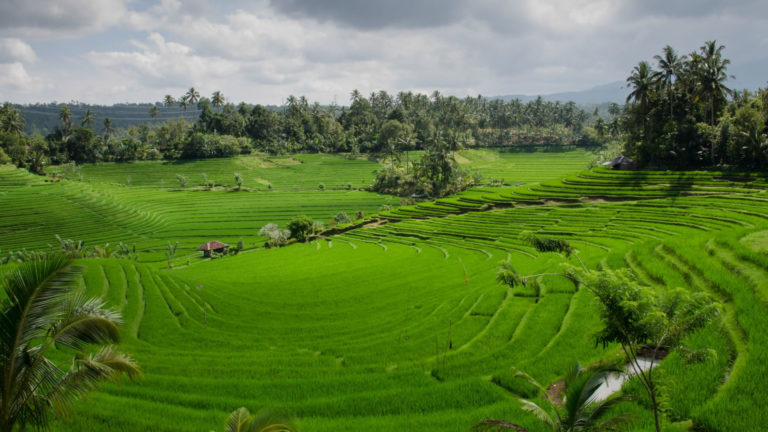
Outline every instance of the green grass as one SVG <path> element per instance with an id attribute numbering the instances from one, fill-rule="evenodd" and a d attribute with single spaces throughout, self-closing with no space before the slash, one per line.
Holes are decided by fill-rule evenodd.
<path id="1" fill-rule="evenodd" d="M 494 280 L 497 264 L 509 258 L 521 275 L 554 270 L 567 258 L 551 253 L 538 253 L 518 239 L 522 230 L 570 240 L 587 266 L 631 267 L 642 281 L 653 286 L 684 286 L 709 293 L 725 304 L 721 318 L 685 341 L 693 348 L 712 348 L 712 360 L 691 364 L 673 352 L 658 369 L 669 430 L 683 430 L 669 422 L 688 419 L 703 431 L 761 431 L 766 420 L 756 401 L 765 399 L 765 321 L 768 314 L 768 257 L 756 247 L 768 226 L 768 201 L 764 191 L 708 173 L 615 173 L 603 170 L 560 172 L 567 182 L 549 181 L 523 189 L 486 187 L 439 201 L 393 209 L 400 222 L 352 230 L 322 241 L 268 250 L 255 248 L 233 257 L 211 260 L 197 258 L 193 247 L 212 237 L 231 243 L 243 238 L 249 246 L 262 240 L 254 234 L 265 222 L 283 223 L 300 212 L 326 221 L 339 211 L 375 213 L 379 206 L 397 199 L 346 188 L 345 182 L 362 175 L 370 163 L 323 155 L 299 155 L 304 163 L 251 168 L 251 172 L 272 172 L 273 190 L 256 187 L 252 191 L 188 190 L 160 186 L 158 179 L 182 169 L 207 169 L 209 178 L 224 186 L 234 165 L 262 161 L 255 157 L 181 164 L 145 163 L 83 166 L 84 182 L 43 183 L 17 170 L 2 168 L 0 178 L 13 180 L 14 186 L 0 190 L 0 202 L 11 211 L 0 216 L 0 248 L 43 247 L 56 233 L 93 243 L 135 241 L 141 257 L 138 262 L 113 259 L 83 260 L 85 284 L 90 295 L 102 296 L 124 316 L 122 350 L 131 353 L 145 370 L 145 379 L 136 384 L 108 384 L 79 404 L 72 418 L 56 421 L 54 431 L 107 430 L 194 431 L 220 429 L 226 415 L 237 407 L 285 406 L 299 416 L 304 431 L 464 431 L 485 417 L 503 418 L 543 431 L 510 392 L 512 367 L 522 369 L 548 385 L 559 379 L 574 360 L 586 364 L 618 355 L 617 347 L 595 346 L 593 336 L 601 328 L 597 306 L 590 292 L 549 276 L 541 279 L 542 295 L 538 302 L 531 290 L 501 286 Z M 557 154 L 498 154 L 482 151 L 461 153 L 473 164 L 487 163 L 485 168 L 499 175 L 513 159 L 533 170 L 554 164 Z M 653 421 L 640 393 L 640 401 L 621 408 L 638 416 L 631 430 L 647 430 Z M 181 252 L 174 269 L 167 270 L 161 253 L 166 241 L 180 241 Z M 546 205 L 532 205 L 518 194 L 527 191 Z M 132 176 L 130 187 L 119 181 L 123 168 Z M 572 152 L 562 154 L 564 167 L 574 162 Z M 492 202 L 514 205 L 484 212 Z M 616 201 L 594 199 L 610 191 Z"/>

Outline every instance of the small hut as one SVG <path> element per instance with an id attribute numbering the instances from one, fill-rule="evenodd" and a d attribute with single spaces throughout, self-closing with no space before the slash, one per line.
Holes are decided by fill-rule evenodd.
<path id="1" fill-rule="evenodd" d="M 217 241 L 210 241 L 202 245 L 197 248 L 198 251 L 203 251 L 203 257 L 211 257 L 211 251 L 214 251 L 218 253 L 224 253 L 229 246 L 230 245 Z"/>
<path id="2" fill-rule="evenodd" d="M 623 155 L 620 155 L 613 159 L 605 162 L 600 166 L 609 167 L 614 170 L 632 170 L 636 168 L 636 162 L 633 160 Z"/>

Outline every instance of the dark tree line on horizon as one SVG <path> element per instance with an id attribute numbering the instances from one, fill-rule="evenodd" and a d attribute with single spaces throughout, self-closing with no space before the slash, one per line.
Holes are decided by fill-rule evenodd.
<path id="1" fill-rule="evenodd" d="M 401 92 L 394 96 L 382 90 L 366 97 L 356 90 L 351 93 L 349 106 L 325 106 L 310 102 L 304 97 L 289 96 L 284 106 L 278 108 L 227 103 L 222 93 L 217 91 L 208 99 L 192 88 L 178 99 L 166 94 L 163 103 L 164 107 L 196 108 L 200 114 L 195 122 L 173 117 L 158 124 L 143 124 L 125 129 L 115 129 L 110 118 L 97 119 L 89 109 L 76 119 L 68 105 L 61 105 L 58 114 L 59 122 L 54 131 L 46 135 L 24 133 L 24 119 L 16 108 L 6 102 L 0 113 L 2 123 L 0 147 L 15 164 L 39 173 L 49 164 L 168 159 L 166 160 L 233 156 L 254 151 L 273 153 L 313 152 L 391 155 L 410 150 L 424 150 L 438 140 L 451 148 L 522 146 L 596 145 L 599 140 L 594 130 L 585 127 L 594 117 L 572 103 L 547 102 L 540 98 L 530 102 L 489 100 L 480 96 L 461 99 L 453 96 L 443 96 L 437 91 L 430 95 Z M 154 118 L 163 115 L 156 104 L 149 109 L 149 116 Z"/>

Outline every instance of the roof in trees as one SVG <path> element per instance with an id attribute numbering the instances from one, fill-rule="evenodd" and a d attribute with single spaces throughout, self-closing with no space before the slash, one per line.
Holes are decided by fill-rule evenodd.
<path id="1" fill-rule="evenodd" d="M 208 251 L 222 249 L 228 247 L 229 245 L 221 242 L 219 241 L 210 241 L 202 245 L 197 248 L 198 251 Z"/>
<path id="2" fill-rule="evenodd" d="M 609 161 L 607 161 L 601 164 L 603 166 L 609 166 L 614 169 L 621 170 L 628 170 L 635 169 L 636 165 L 635 161 L 623 155 L 621 155 Z"/>

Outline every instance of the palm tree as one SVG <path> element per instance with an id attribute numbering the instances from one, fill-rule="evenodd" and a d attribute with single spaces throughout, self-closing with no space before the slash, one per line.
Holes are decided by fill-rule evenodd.
<path id="1" fill-rule="evenodd" d="M 627 78 L 628 85 L 632 90 L 625 100 L 629 103 L 631 101 L 639 104 L 644 107 L 648 103 L 657 82 L 658 72 L 654 71 L 647 61 L 641 61 L 634 67 L 630 77 Z"/>
<path id="2" fill-rule="evenodd" d="M 255 414 L 251 414 L 248 409 L 241 407 L 230 414 L 225 424 L 225 432 L 297 432 L 298 428 L 293 417 L 270 409 L 264 409 Z"/>
<path id="3" fill-rule="evenodd" d="M 155 118 L 160 114 L 160 112 L 159 108 L 155 105 L 153 105 L 149 112 L 150 117 Z"/>
<path id="4" fill-rule="evenodd" d="M 113 123 L 111 119 L 112 118 L 106 117 L 104 120 L 104 128 L 103 128 L 105 135 L 109 135 L 113 130 Z"/>
<path id="5" fill-rule="evenodd" d="M 42 430 L 47 425 L 51 407 L 64 413 L 76 399 L 93 389 L 100 381 L 117 379 L 124 374 L 133 379 L 141 376 L 141 371 L 132 359 L 116 351 L 110 344 L 119 342 L 119 313 L 106 308 L 102 300 L 86 298 L 78 287 L 81 274 L 79 269 L 71 266 L 68 259 L 58 254 L 45 259 L 25 263 L 6 275 L 2 283 L 5 294 L 0 306 L 0 432 L 23 431 L 28 425 Z M 64 346 L 75 351 L 75 357 L 64 362 L 54 362 L 46 357 L 53 347 Z M 89 349 L 95 345 L 106 345 L 95 351 Z"/>
<path id="6" fill-rule="evenodd" d="M 224 105 L 225 101 L 225 97 L 224 96 L 221 92 L 217 90 L 212 94 L 211 103 L 212 104 L 214 108 L 220 108 Z"/>
<path id="7" fill-rule="evenodd" d="M 618 415 L 603 420 L 609 409 L 618 403 L 629 399 L 629 396 L 621 396 L 595 402 L 595 393 L 609 374 L 619 372 L 616 368 L 603 365 L 589 368 L 581 368 L 575 363 L 565 378 L 565 396 L 561 409 L 560 401 L 556 401 L 551 398 L 545 387 L 523 372 L 517 372 L 516 377 L 526 380 L 536 388 L 545 403 L 544 407 L 537 403 L 529 400 L 521 399 L 523 405 L 522 409 L 531 413 L 555 432 L 572 432 L 590 430 L 604 430 L 629 421 L 629 415 Z M 504 430 L 529 431 L 524 426 L 500 420 L 486 419 L 472 427 L 474 430 L 483 431 Z"/>
<path id="8" fill-rule="evenodd" d="M 71 115 L 71 111 L 67 105 L 63 105 L 60 109 L 59 115 L 59 119 L 61 120 L 64 131 L 70 131 L 72 124 Z"/>
<path id="9" fill-rule="evenodd" d="M 356 89 L 352 89 L 354 90 L 350 93 L 350 101 L 353 102 L 353 103 L 358 101 L 363 98 L 363 97 L 360 91 Z"/>
<path id="10" fill-rule="evenodd" d="M 7 101 L 0 110 L 0 130 L 9 133 L 20 135 L 24 132 L 25 120 L 19 111 L 12 106 Z"/>
<path id="11" fill-rule="evenodd" d="M 107 146 L 109 141 L 109 138 L 113 130 L 113 124 L 111 118 L 107 117 L 104 120 L 104 126 L 103 130 L 104 136 L 104 145 Z"/>
<path id="12" fill-rule="evenodd" d="M 630 76 L 627 80 L 629 86 L 632 90 L 626 100 L 628 104 L 631 101 L 640 105 L 643 122 L 643 135 L 645 135 L 645 125 L 647 113 L 647 105 L 658 82 L 658 72 L 652 70 L 651 66 L 645 61 L 641 61 L 633 70 Z"/>
<path id="13" fill-rule="evenodd" d="M 171 107 L 171 106 L 175 105 L 176 101 L 174 97 L 171 95 L 169 94 L 164 97 L 164 105 L 167 107 Z"/>
<path id="14" fill-rule="evenodd" d="M 90 127 L 94 120 L 94 117 L 90 109 L 87 109 L 84 115 L 80 118 L 82 128 L 83 127 Z"/>
<path id="15" fill-rule="evenodd" d="M 194 88 L 195 87 L 191 87 L 186 94 L 187 99 L 190 105 L 194 105 L 198 102 L 200 95 Z"/>
<path id="16" fill-rule="evenodd" d="M 732 91 L 723 83 L 728 79 L 727 70 L 730 60 L 723 58 L 722 53 L 725 47 L 721 44 L 718 48 L 716 41 L 713 40 L 700 47 L 700 55 L 697 59 L 701 66 L 698 70 L 699 74 L 699 83 L 704 93 L 706 93 L 710 100 L 711 127 L 712 131 L 711 156 L 711 161 L 714 165 L 715 121 L 715 104 L 716 100 L 723 100 Z"/>
<path id="17" fill-rule="evenodd" d="M 672 121 L 673 114 L 672 87 L 673 80 L 677 77 L 687 57 L 684 54 L 681 58 L 669 44 L 663 48 L 663 56 L 656 55 L 654 58 L 658 63 L 660 71 L 660 82 L 667 88 L 667 95 L 670 106 L 670 121 Z"/>
<path id="18" fill-rule="evenodd" d="M 185 111 L 186 111 L 188 106 L 190 105 L 190 101 L 188 95 L 186 95 L 186 94 L 179 98 L 178 103 L 181 108 Z"/>

